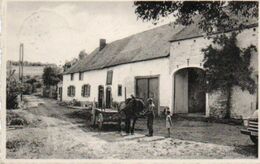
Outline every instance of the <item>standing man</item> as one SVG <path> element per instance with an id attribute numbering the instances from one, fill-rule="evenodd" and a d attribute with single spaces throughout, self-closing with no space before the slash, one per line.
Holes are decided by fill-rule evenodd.
<path id="1" fill-rule="evenodd" d="M 153 99 L 152 98 L 148 98 L 147 103 L 148 101 L 148 107 L 146 112 L 145 113 L 147 117 L 147 127 L 149 131 L 149 134 L 145 135 L 149 137 L 153 136 L 153 121 L 155 116 L 154 109 L 155 111 L 155 106 L 153 102 Z"/>

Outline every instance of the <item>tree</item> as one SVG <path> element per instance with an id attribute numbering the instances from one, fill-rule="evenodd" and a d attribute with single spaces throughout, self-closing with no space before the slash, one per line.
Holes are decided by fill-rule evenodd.
<path id="1" fill-rule="evenodd" d="M 42 76 L 43 82 L 44 85 L 47 86 L 53 86 L 57 85 L 60 80 L 59 75 L 58 69 L 54 67 L 48 67 L 50 66 L 44 68 L 44 72 Z"/>
<path id="2" fill-rule="evenodd" d="M 136 8 L 135 12 L 138 18 L 140 18 L 145 21 L 151 21 L 155 24 L 162 18 L 172 16 L 175 20 L 175 24 L 180 24 L 186 26 L 192 24 L 196 18 L 195 16 L 200 16 L 199 27 L 208 33 L 212 32 L 213 27 L 215 27 L 217 31 L 221 31 L 229 29 L 235 27 L 242 27 L 249 23 L 250 20 L 253 19 L 258 20 L 258 1 L 203 1 L 199 2 L 193 1 L 169 1 L 153 2 L 137 1 L 133 3 Z"/>
<path id="3" fill-rule="evenodd" d="M 255 91 L 256 85 L 254 80 L 251 78 L 252 70 L 250 66 L 250 60 L 253 52 L 257 51 L 256 46 L 252 45 L 244 49 L 240 49 L 237 45 L 237 38 L 236 40 L 237 33 L 233 32 L 231 36 L 223 35 L 219 35 L 213 38 L 213 46 L 212 44 L 202 50 L 204 57 L 204 67 L 206 72 L 207 88 L 209 92 L 217 90 L 221 90 L 227 96 L 226 107 L 226 118 L 230 118 L 230 110 L 231 106 L 230 104 L 231 100 L 232 90 L 234 86 L 239 86 L 243 90 L 248 90 L 252 95 Z"/>
<path id="4" fill-rule="evenodd" d="M 61 70 L 57 67 L 53 67 L 49 66 L 44 68 L 44 72 L 42 78 L 43 79 L 43 83 L 45 86 L 43 94 L 43 96 L 51 97 L 55 97 L 56 96 L 52 96 L 56 94 L 57 90 L 57 84 L 58 84 L 60 80 L 61 82 L 61 77 L 62 77 L 60 72 Z M 54 88 L 50 86 L 55 86 Z"/>

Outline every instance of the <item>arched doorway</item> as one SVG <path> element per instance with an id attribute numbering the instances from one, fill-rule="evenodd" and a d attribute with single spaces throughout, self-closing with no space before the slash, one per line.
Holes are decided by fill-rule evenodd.
<path id="1" fill-rule="evenodd" d="M 174 82 L 174 91 L 173 100 L 174 104 L 173 104 L 175 114 L 176 113 L 199 113 L 204 115 L 206 112 L 206 100 L 205 79 L 205 71 L 200 68 L 191 67 L 187 68 L 184 68 L 180 69 L 173 74 Z"/>

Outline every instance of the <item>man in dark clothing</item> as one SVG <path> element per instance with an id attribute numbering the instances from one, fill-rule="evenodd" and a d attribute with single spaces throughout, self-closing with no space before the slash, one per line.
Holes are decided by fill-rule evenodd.
<path id="1" fill-rule="evenodd" d="M 150 137 L 153 136 L 153 122 L 155 115 L 154 110 L 155 106 L 153 102 L 152 98 L 150 98 L 146 101 L 148 102 L 148 107 L 146 112 L 145 113 L 146 117 L 147 115 L 147 127 L 149 131 L 149 134 L 145 135 Z"/>

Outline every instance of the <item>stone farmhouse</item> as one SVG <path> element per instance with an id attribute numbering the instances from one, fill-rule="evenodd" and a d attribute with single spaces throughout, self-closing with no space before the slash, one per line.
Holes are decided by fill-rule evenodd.
<path id="1" fill-rule="evenodd" d="M 100 46 L 86 57 L 80 60 L 63 74 L 63 82 L 59 90 L 59 98 L 63 101 L 70 101 L 75 99 L 84 103 L 96 101 L 98 107 L 102 107 L 110 108 L 112 103 L 123 101 L 132 94 L 145 100 L 149 97 L 153 98 L 156 106 L 157 113 L 159 116 L 166 107 L 169 107 L 172 113 L 186 113 L 199 114 L 205 116 L 223 117 L 224 111 L 225 98 L 222 92 L 218 91 L 211 93 L 206 93 L 200 86 L 198 81 L 203 81 L 205 73 L 203 66 L 203 56 L 201 49 L 212 43 L 212 39 L 206 37 L 196 24 L 185 27 L 178 26 L 174 27 L 168 24 L 156 28 L 133 35 L 107 44 L 105 39 L 100 39 Z M 258 107 L 258 93 L 252 94 L 237 87 L 233 89 L 231 104 L 231 118 L 238 118 L 246 117 L 253 113 Z M 252 44 L 258 46 L 258 24 L 251 24 L 244 29 L 237 37 L 240 48 L 246 47 Z M 255 52 L 251 59 L 251 66 L 254 70 L 252 75 L 257 84 L 258 81 L 258 54 Z M 219 35 L 221 32 L 215 32 L 214 35 Z M 229 34 L 232 31 L 225 31 Z"/>

